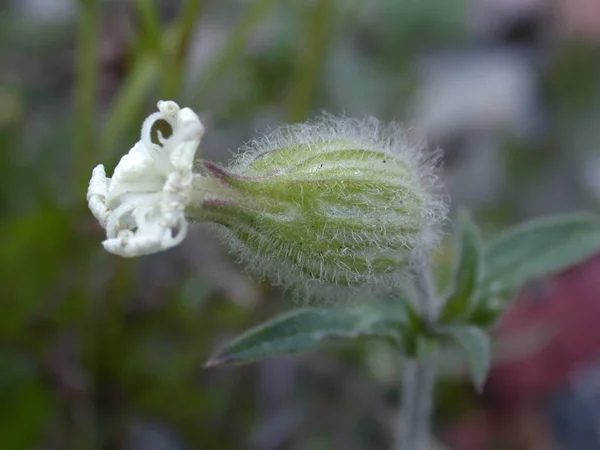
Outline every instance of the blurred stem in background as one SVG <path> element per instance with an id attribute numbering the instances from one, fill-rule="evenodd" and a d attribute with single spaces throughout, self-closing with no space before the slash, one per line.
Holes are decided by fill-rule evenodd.
<path id="1" fill-rule="evenodd" d="M 195 88 L 190 97 L 189 105 L 201 105 L 205 96 L 220 78 L 230 65 L 232 65 L 244 50 L 246 41 L 249 35 L 271 9 L 276 4 L 278 0 L 257 0 L 250 3 L 243 17 L 239 23 L 231 33 L 220 51 L 209 65 L 204 69 L 200 75 Z"/>
<path id="2" fill-rule="evenodd" d="M 75 152 L 73 190 L 80 193 L 82 187 L 87 183 L 91 164 L 91 158 L 94 153 L 94 118 L 96 106 L 98 71 L 98 52 L 100 9 L 98 0 L 80 0 L 80 16 L 77 41 L 76 84 L 75 99 L 75 124 L 74 131 Z"/>
<path id="3" fill-rule="evenodd" d="M 203 0 L 187 0 L 183 5 L 176 21 L 165 31 L 165 35 L 163 40 L 165 52 L 163 63 L 163 83 L 161 91 L 161 98 L 166 99 L 176 98 L 180 94 L 179 90 L 182 83 L 182 74 L 184 66 L 184 61 L 195 26 L 201 13 L 204 2 Z"/>
<path id="4" fill-rule="evenodd" d="M 181 86 L 184 58 L 187 52 L 191 36 L 203 6 L 203 0 L 189 0 L 184 3 L 176 20 L 161 35 L 155 26 L 157 13 L 152 11 L 152 3 L 147 0 L 136 0 L 146 31 L 151 37 L 152 42 L 159 43 L 149 47 L 154 50 L 137 56 L 115 99 L 109 108 L 100 142 L 100 156 L 107 161 L 116 153 L 116 148 L 124 133 L 142 120 L 141 110 L 147 95 L 158 80 L 162 79 L 161 95 L 164 99 L 177 97 Z M 228 40 L 214 58 L 202 71 L 189 98 L 185 103 L 190 106 L 202 104 L 205 95 L 220 79 L 229 66 L 243 53 L 248 36 L 277 2 L 277 0 L 258 0 L 250 5 L 239 23 L 230 34 Z"/>
<path id="5" fill-rule="evenodd" d="M 298 122 L 304 120 L 310 106 L 313 102 L 318 79 L 324 64 L 328 45 L 328 35 L 331 29 L 331 22 L 334 4 L 333 0 L 319 0 L 315 2 L 313 12 L 307 17 L 306 35 L 302 36 L 295 78 L 292 84 L 288 112 L 288 119 L 292 122 Z"/>
<path id="6" fill-rule="evenodd" d="M 140 122 L 141 112 L 146 97 L 159 78 L 160 70 L 159 60 L 153 55 L 145 54 L 138 56 L 133 66 L 125 78 L 117 95 L 109 107 L 106 116 L 100 141 L 99 157 L 110 161 L 116 156 L 122 153 L 117 147 L 124 134 Z"/>
<path id="7" fill-rule="evenodd" d="M 150 53 L 160 58 L 163 53 L 162 35 L 160 27 L 160 21 L 157 9 L 153 1 L 154 0 L 134 0 L 140 19 L 143 31 L 142 34 L 146 47 Z"/>

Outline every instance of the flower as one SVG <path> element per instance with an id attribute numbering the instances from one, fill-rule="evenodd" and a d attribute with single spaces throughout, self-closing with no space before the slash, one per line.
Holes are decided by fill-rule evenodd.
<path id="1" fill-rule="evenodd" d="M 200 119 L 190 110 L 169 101 L 158 103 L 159 112 L 148 116 L 142 127 L 141 139 L 119 163 L 111 180 L 107 178 L 102 164 L 94 169 L 87 196 L 91 211 L 108 233 L 103 245 L 110 252 L 126 257 L 145 255 L 174 247 L 185 238 L 189 219 L 209 225 L 257 279 L 268 278 L 272 283 L 290 289 L 304 298 L 334 299 L 351 295 L 347 288 L 364 293 L 369 289 L 380 294 L 382 286 L 392 291 L 400 285 L 415 264 L 439 241 L 441 224 L 448 210 L 439 193 L 436 172 L 436 158 L 411 141 L 394 125 L 385 126 L 375 119 L 355 120 L 325 116 L 314 122 L 281 127 L 247 144 L 226 168 L 208 161 L 200 161 L 197 172 L 193 172 L 195 153 L 204 131 Z M 162 119 L 172 127 L 172 133 L 167 139 L 158 131 L 158 144 L 151 142 L 151 132 L 156 122 Z"/>
<path id="2" fill-rule="evenodd" d="M 143 123 L 140 140 L 120 161 L 116 167 L 112 178 L 107 178 L 103 164 L 94 168 L 87 195 L 88 204 L 92 213 L 106 230 L 107 238 L 103 243 L 104 248 L 111 253 L 125 257 L 141 256 L 170 248 L 180 243 L 186 235 L 187 227 L 184 211 L 190 201 L 193 177 L 192 170 L 196 150 L 204 133 L 204 128 L 197 115 L 189 108 L 181 108 L 173 101 L 158 101 L 158 112 L 150 115 Z M 152 127 L 160 120 L 164 120 L 171 127 L 172 133 L 167 138 L 157 129 L 158 143 L 154 143 L 151 138 Z"/>

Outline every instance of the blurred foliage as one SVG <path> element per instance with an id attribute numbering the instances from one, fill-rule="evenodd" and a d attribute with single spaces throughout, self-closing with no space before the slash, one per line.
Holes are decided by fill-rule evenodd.
<path id="1" fill-rule="evenodd" d="M 387 0 L 235 1 L 231 0 L 20 2 L 0 1 L 0 270 L 2 309 L 0 320 L 0 433 L 3 449 L 235 449 L 362 449 L 385 448 L 392 433 L 398 368 L 392 348 L 382 345 L 304 358 L 276 360 L 247 368 L 202 369 L 205 359 L 227 339 L 286 306 L 278 293 L 249 283 L 212 240 L 200 233 L 179 249 L 136 261 L 122 261 L 101 251 L 103 235 L 85 206 L 85 189 L 93 166 L 103 161 L 110 170 L 137 138 L 140 124 L 159 98 L 170 98 L 199 111 L 208 128 L 204 151 L 219 159 L 264 126 L 311 117 L 323 109 L 355 115 L 374 114 L 384 119 L 409 118 L 411 101 L 419 90 L 421 57 L 443 51 L 458 51 L 476 44 L 488 49 L 508 43 L 485 43 L 470 30 L 468 2 L 452 0 L 395 1 Z M 544 62 L 533 63 L 542 130 L 532 139 L 500 133 L 493 136 L 501 152 L 502 184 L 494 196 L 472 204 L 488 235 L 521 218 L 594 205 L 594 195 L 578 172 L 590 154 L 599 156 L 600 87 L 598 83 L 599 45 L 557 42 L 548 48 L 535 44 L 528 50 Z M 439 418 L 450 419 L 472 402 L 471 392 L 456 382 L 444 381 Z M 449 143 L 446 156 L 448 174 L 454 170 L 453 160 L 469 160 L 461 146 Z M 445 245 L 439 255 L 440 273 L 449 273 L 452 258 Z M 568 194 L 555 198 L 556 184 L 569 184 Z"/>

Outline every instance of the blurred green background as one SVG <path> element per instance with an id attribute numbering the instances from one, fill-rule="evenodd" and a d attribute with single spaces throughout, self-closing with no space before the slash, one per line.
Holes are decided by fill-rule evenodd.
<path id="1" fill-rule="evenodd" d="M 4 450 L 49 449 L 246 449 L 351 450 L 387 448 L 393 433 L 399 376 L 396 355 L 382 343 L 355 349 L 272 361 L 248 367 L 202 369 L 203 362 L 227 339 L 290 305 L 281 300 L 281 293 L 247 279 L 221 246 L 200 228 L 192 231 L 180 248 L 137 260 L 124 260 L 102 251 L 103 233 L 87 209 L 85 194 L 93 166 L 104 163 L 108 173 L 137 140 L 143 118 L 154 111 L 158 99 L 172 99 L 197 111 L 208 130 L 201 149 L 205 157 L 224 162 L 239 145 L 264 128 L 314 117 L 322 111 L 402 121 L 445 150 L 443 176 L 454 204 L 470 207 L 488 236 L 508 225 L 532 217 L 581 209 L 595 209 L 600 191 L 600 2 L 577 0 L 0 0 L 0 448 Z M 454 422 L 468 412 L 485 409 L 451 359 L 445 378 L 439 385 L 435 428 L 440 440 L 429 448 L 460 448 L 443 438 Z M 516 436 L 488 440 L 499 448 L 520 449 Z M 539 432 L 540 449 L 555 441 L 550 429 Z M 441 273 L 446 272 L 453 255 L 440 251 Z"/>

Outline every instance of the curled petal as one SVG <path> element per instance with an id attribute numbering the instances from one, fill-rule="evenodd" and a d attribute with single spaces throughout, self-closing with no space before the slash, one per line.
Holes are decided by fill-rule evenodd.
<path id="1" fill-rule="evenodd" d="M 108 192 L 109 179 L 106 177 L 105 170 L 103 165 L 98 165 L 93 169 L 92 176 L 89 185 L 87 196 L 88 206 L 94 216 L 100 223 L 103 228 L 106 228 L 106 223 L 109 217 L 109 212 L 105 204 L 105 202 Z"/>
<path id="2" fill-rule="evenodd" d="M 107 178 L 102 164 L 95 168 L 90 181 L 87 198 L 91 212 L 106 230 L 107 238 L 103 243 L 106 250 L 123 257 L 131 257 L 149 254 L 170 248 L 180 243 L 187 233 L 187 224 L 184 213 L 185 207 L 190 203 L 192 184 L 192 170 L 196 151 L 205 130 L 197 115 L 188 108 L 181 108 L 173 101 L 162 101 L 158 103 L 159 111 L 150 115 L 143 123 L 140 139 L 128 153 L 122 157 L 111 178 Z M 168 138 L 157 130 L 158 143 L 152 142 L 152 130 L 157 120 L 165 120 L 173 131 Z"/>

